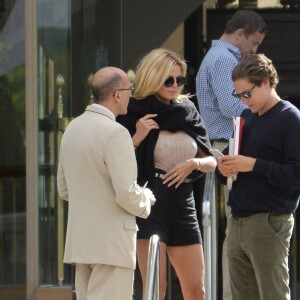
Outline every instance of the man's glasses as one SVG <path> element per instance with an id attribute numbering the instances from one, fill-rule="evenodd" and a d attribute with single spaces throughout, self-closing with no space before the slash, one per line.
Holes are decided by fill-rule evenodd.
<path id="1" fill-rule="evenodd" d="M 116 90 L 113 94 L 113 97 L 117 91 L 127 91 L 127 90 L 131 92 L 131 96 L 134 92 L 135 88 L 132 86 L 128 87 L 130 88 L 125 88 Z"/>
<path id="2" fill-rule="evenodd" d="M 250 89 L 240 93 L 236 93 L 235 89 L 232 93 L 232 96 L 237 97 L 235 98 L 241 99 L 242 97 L 247 99 L 251 98 L 251 91 L 256 87 L 256 83 L 255 85 L 252 85 L 254 86 L 250 88 Z"/>
<path id="3" fill-rule="evenodd" d="M 176 83 L 178 87 L 182 86 L 185 82 L 185 77 L 181 76 L 175 77 L 177 78 L 170 76 L 165 80 L 164 84 L 166 87 L 170 87 L 174 85 L 175 79 L 176 81 Z"/>

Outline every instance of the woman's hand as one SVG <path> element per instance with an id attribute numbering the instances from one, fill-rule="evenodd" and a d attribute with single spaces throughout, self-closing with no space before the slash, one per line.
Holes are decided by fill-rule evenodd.
<path id="1" fill-rule="evenodd" d="M 197 165 L 193 159 L 189 159 L 177 165 L 166 173 L 163 177 L 163 184 L 168 184 L 168 188 L 169 187 L 175 184 L 175 188 L 178 188 L 179 186 L 186 178 L 197 166 Z"/>
<path id="2" fill-rule="evenodd" d="M 193 170 L 198 170 L 206 173 L 207 172 L 212 172 L 215 170 L 217 163 L 216 165 L 216 160 L 211 156 L 204 156 L 204 157 L 189 159 L 179 164 L 166 173 L 163 177 L 164 181 L 163 183 L 168 184 L 168 188 L 169 187 L 175 184 L 175 188 L 176 188 L 180 185 Z"/>
<path id="3" fill-rule="evenodd" d="M 149 132 L 153 129 L 159 129 L 159 127 L 157 123 L 152 119 L 158 115 L 156 114 L 148 114 L 138 120 L 136 124 L 136 131 L 132 138 L 134 146 L 134 147 L 138 147 L 143 140 L 145 139 Z"/>

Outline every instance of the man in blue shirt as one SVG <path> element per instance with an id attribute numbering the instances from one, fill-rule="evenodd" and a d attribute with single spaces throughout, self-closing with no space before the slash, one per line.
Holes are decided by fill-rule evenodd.
<path id="1" fill-rule="evenodd" d="M 258 47 L 262 42 L 265 36 L 266 30 L 266 24 L 260 15 L 250 10 L 238 10 L 229 21 L 226 26 L 223 34 L 219 40 L 213 40 L 212 45 L 203 60 L 196 78 L 196 89 L 200 112 L 211 140 L 229 140 L 233 132 L 233 126 L 232 117 L 239 116 L 246 107 L 232 95 L 233 85 L 231 78 L 231 74 L 234 67 L 238 64 L 243 54 L 252 53 L 256 53 Z"/>
<path id="2" fill-rule="evenodd" d="M 233 133 L 233 117 L 240 116 L 246 106 L 232 95 L 233 88 L 233 83 L 231 77 L 232 71 L 241 59 L 242 55 L 250 53 L 256 53 L 258 47 L 262 42 L 265 36 L 267 29 L 265 22 L 260 15 L 251 10 L 238 10 L 229 21 L 226 25 L 224 32 L 219 40 L 213 40 L 212 45 L 203 60 L 199 69 L 196 79 L 196 89 L 200 112 L 213 147 L 217 148 L 221 151 L 226 146 Z M 222 260 L 223 276 L 223 300 L 228 300 L 232 299 L 230 289 L 226 248 L 226 237 L 223 246 L 223 256 Z M 231 213 L 227 205 L 228 195 L 227 191 L 223 191 L 226 204 L 226 217 Z"/>

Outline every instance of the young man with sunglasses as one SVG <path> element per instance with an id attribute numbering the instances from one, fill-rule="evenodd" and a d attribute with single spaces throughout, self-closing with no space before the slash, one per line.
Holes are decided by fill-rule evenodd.
<path id="1" fill-rule="evenodd" d="M 272 61 L 262 54 L 250 54 L 243 57 L 239 64 L 233 69 L 232 78 L 234 85 L 234 96 L 248 107 L 241 115 L 245 120 L 243 131 L 243 137 L 239 155 L 225 155 L 219 158 L 217 176 L 224 185 L 228 176 L 239 173 L 230 193 L 228 203 L 232 210 L 232 216 L 228 221 L 228 258 L 232 292 L 234 300 L 290 300 L 288 254 L 294 223 L 293 213 L 299 204 L 300 188 L 300 144 L 299 140 L 300 128 L 300 111 L 288 101 L 282 100 L 276 91 L 278 76 Z"/>
<path id="2" fill-rule="evenodd" d="M 128 114 L 119 120 L 130 131 L 136 151 L 139 173 L 138 179 L 139 184 L 149 181 L 148 185 L 155 195 L 157 200 L 147 221 L 137 217 L 137 222 L 139 227 L 137 244 L 138 262 L 142 278 L 144 290 L 146 286 L 147 261 L 150 237 L 155 234 L 159 235 L 160 243 L 160 299 L 163 300 L 166 292 L 167 274 L 166 264 L 168 256 L 178 276 L 184 299 L 205 300 L 204 281 L 204 259 L 201 234 L 197 217 L 193 192 L 193 181 L 205 172 L 214 171 L 216 162 L 209 152 L 210 144 L 200 116 L 193 102 L 185 95 L 181 94 L 185 78 L 187 65 L 179 55 L 169 50 L 160 48 L 151 51 L 143 57 L 137 68 L 135 86 L 135 91 L 128 107 Z"/>
<path id="3" fill-rule="evenodd" d="M 232 94 L 233 86 L 231 75 L 233 68 L 237 65 L 240 60 L 242 55 L 249 53 L 256 53 L 258 47 L 262 42 L 266 33 L 266 25 L 261 16 L 251 10 L 238 10 L 228 22 L 222 35 L 219 40 L 213 40 L 212 45 L 203 60 L 199 69 L 196 79 L 196 88 L 199 107 L 208 135 L 213 147 L 222 151 L 228 143 L 233 134 L 233 118 L 241 115 L 246 106 L 235 98 Z M 228 269 L 226 249 L 226 232 L 223 247 L 222 262 L 223 284 L 223 300 L 232 300 L 231 296 Z M 230 214 L 230 210 L 227 205 L 228 193 L 225 187 L 220 187 L 220 191 L 216 193 L 220 199 L 225 199 L 225 210 L 227 219 Z"/>

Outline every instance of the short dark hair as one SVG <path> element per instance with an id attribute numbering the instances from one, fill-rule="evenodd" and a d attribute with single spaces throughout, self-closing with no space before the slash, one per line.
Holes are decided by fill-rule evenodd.
<path id="1" fill-rule="evenodd" d="M 248 78 L 249 82 L 260 86 L 265 78 L 269 78 L 270 86 L 276 88 L 279 81 L 278 75 L 276 70 L 271 60 L 263 54 L 245 54 L 233 70 L 232 73 L 232 80 L 235 81 L 241 79 Z"/>
<path id="2" fill-rule="evenodd" d="M 252 10 L 238 10 L 232 17 L 228 22 L 225 27 L 224 33 L 229 34 L 234 32 L 239 29 L 243 29 L 246 35 L 249 34 L 259 31 L 261 33 L 267 33 L 267 26 L 265 22 L 261 16 L 257 13 Z"/>

